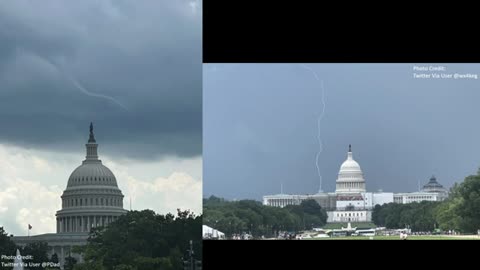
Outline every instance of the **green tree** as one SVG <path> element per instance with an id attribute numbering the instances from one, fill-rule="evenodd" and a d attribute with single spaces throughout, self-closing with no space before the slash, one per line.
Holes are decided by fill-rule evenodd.
<path id="1" fill-rule="evenodd" d="M 17 248 L 13 241 L 12 241 L 3 227 L 0 227 L 0 255 L 12 256 L 16 255 L 16 250 Z M 9 260 L 3 259 L 0 258 L 0 266 L 2 262 L 3 263 L 10 263 L 13 261 Z"/>
<path id="2" fill-rule="evenodd" d="M 59 261 L 58 256 L 55 252 L 54 255 L 53 253 L 50 259 L 50 261 L 54 263 L 58 263 Z"/>
<path id="3" fill-rule="evenodd" d="M 55 253 L 53 254 L 52 255 L 50 259 L 50 262 L 57 264 L 59 261 L 58 255 Z M 53 269 L 61 269 L 58 267 L 54 267 L 56 268 L 50 268 Z"/>
<path id="4" fill-rule="evenodd" d="M 65 258 L 65 264 L 64 266 L 65 270 L 73 270 L 75 265 L 77 264 L 77 260 L 69 254 L 69 256 Z"/>
<path id="5" fill-rule="evenodd" d="M 436 212 L 436 220 L 440 229 L 444 231 L 453 230 L 460 231 L 460 226 L 461 218 L 457 213 L 461 203 L 461 198 L 457 197 L 458 198 L 452 198 L 442 203 L 437 207 Z"/>
<path id="6" fill-rule="evenodd" d="M 476 233 L 480 228 L 480 169 L 477 175 L 473 175 L 466 177 L 464 181 L 458 188 L 458 194 L 461 199 L 457 202 L 459 207 L 455 207 L 456 211 L 460 217 L 459 221 L 459 225 L 462 230 L 469 233 Z"/>
<path id="7" fill-rule="evenodd" d="M 372 213 L 372 221 L 375 225 L 380 226 L 385 226 L 385 216 L 384 211 L 381 211 L 386 207 L 382 207 L 382 206 L 378 204 L 374 206 Z"/>
<path id="8" fill-rule="evenodd" d="M 197 257 L 201 259 L 202 253 L 201 243 L 202 218 L 188 211 L 177 211 L 177 217 L 171 214 L 160 215 L 151 210 L 130 211 L 105 228 L 94 228 L 91 232 L 86 245 L 79 252 L 84 255 L 85 262 L 78 265 L 75 269 L 170 269 L 181 269 L 181 250 L 186 250 L 189 246 L 189 241 L 193 239 L 193 248 Z"/>
<path id="9" fill-rule="evenodd" d="M 327 220 L 328 216 L 325 210 L 319 205 L 317 201 L 310 199 L 311 200 L 306 200 L 301 203 L 300 205 L 306 218 L 305 221 L 307 225 L 307 228 L 311 229 L 312 226 L 316 226 L 320 227 L 325 225 Z"/>
<path id="10" fill-rule="evenodd" d="M 21 254 L 25 256 L 27 255 L 31 255 L 33 259 L 29 260 L 26 260 L 23 262 L 28 263 L 30 262 L 35 263 L 41 263 L 49 261 L 48 259 L 49 259 L 47 254 L 48 250 L 48 245 L 46 242 L 42 242 L 38 241 L 39 242 L 33 242 L 28 244 L 21 250 Z"/>
<path id="11" fill-rule="evenodd" d="M 424 201 L 419 203 L 417 202 L 406 204 L 389 203 L 381 206 L 377 205 L 374 207 L 372 215 L 372 220 L 376 226 L 384 226 L 390 229 L 395 229 L 409 227 L 414 231 L 432 231 L 438 222 L 436 219 L 439 202 L 432 202 Z"/>
<path id="12" fill-rule="evenodd" d="M 265 236 L 270 237 L 278 234 L 279 231 L 297 231 L 305 229 L 311 229 L 312 226 L 322 226 L 326 223 L 327 217 L 326 211 L 314 200 L 307 200 L 298 205 L 290 205 L 283 208 L 265 206 L 260 202 L 252 200 L 228 201 L 213 196 L 204 200 L 204 224 L 224 232 L 229 238 L 234 234 L 240 234 L 246 232 L 250 232 L 256 237 Z"/>

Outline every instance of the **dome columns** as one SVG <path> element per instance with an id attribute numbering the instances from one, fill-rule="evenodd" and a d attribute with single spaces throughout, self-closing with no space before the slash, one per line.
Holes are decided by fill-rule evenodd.
<path id="1" fill-rule="evenodd" d="M 113 215 L 111 214 L 88 214 L 84 215 L 72 215 L 57 217 L 57 233 L 86 233 L 90 232 L 91 228 L 105 226 L 107 226 L 111 223 L 117 220 L 120 214 Z"/>

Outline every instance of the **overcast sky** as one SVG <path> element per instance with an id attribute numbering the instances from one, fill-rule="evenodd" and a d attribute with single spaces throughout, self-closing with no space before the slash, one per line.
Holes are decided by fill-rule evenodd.
<path id="1" fill-rule="evenodd" d="M 204 156 L 204 197 L 214 195 L 231 199 L 260 198 L 264 195 L 280 193 L 281 182 L 285 193 L 294 194 L 316 193 L 319 189 L 319 180 L 315 160 L 319 148 L 317 122 L 323 107 L 320 79 L 324 82 L 325 111 L 320 123 L 321 139 L 324 145 L 318 163 L 323 179 L 323 191 L 333 192 L 340 164 L 346 159 L 348 145 L 352 144 L 353 156 L 359 163 L 364 173 L 368 191 L 410 192 L 418 190 L 418 181 L 423 186 L 433 173 L 439 182 L 447 187 L 469 175 L 475 173 L 480 166 L 480 152 L 478 116 L 480 112 L 480 81 L 471 79 L 431 80 L 413 79 L 413 64 L 309 64 L 305 66 L 297 64 L 204 64 Z M 480 65 L 454 64 L 446 65 L 447 73 L 480 73 Z"/>
<path id="2" fill-rule="evenodd" d="M 136 209 L 150 208 L 162 213 L 188 208 L 201 213 L 202 146 L 201 37 L 201 2 L 196 0 L 160 1 L 109 1 L 105 0 L 67 1 L 20 1 L 0 2 L 0 225 L 5 224 L 8 233 L 25 234 L 26 222 L 33 225 L 32 233 L 54 232 L 55 228 L 54 214 L 60 207 L 60 196 L 66 185 L 69 175 L 84 159 L 89 123 L 93 121 L 101 159 L 112 169 L 125 196 L 124 206 L 129 209 L 129 197 L 133 198 L 132 206 Z"/>

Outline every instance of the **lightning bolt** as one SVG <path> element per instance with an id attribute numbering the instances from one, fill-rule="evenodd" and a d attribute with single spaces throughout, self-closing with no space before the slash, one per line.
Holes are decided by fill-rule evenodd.
<path id="1" fill-rule="evenodd" d="M 323 80 L 320 79 L 315 71 L 306 65 L 305 64 L 301 64 L 302 67 L 310 71 L 314 76 L 316 80 L 320 82 L 321 88 L 321 89 L 322 110 L 318 117 L 317 122 L 317 130 L 318 132 L 317 137 L 319 145 L 319 150 L 316 155 L 315 162 L 316 167 L 319 178 L 319 193 L 323 193 L 322 186 L 322 177 L 320 168 L 318 162 L 319 164 L 319 157 L 323 150 L 323 145 L 321 137 L 321 120 L 323 119 L 325 112 L 325 107 L 326 107 L 324 95 L 325 93 Z"/>
<path id="2" fill-rule="evenodd" d="M 129 109 L 124 105 L 113 97 L 102 94 L 91 92 L 86 89 L 82 84 L 62 68 L 58 65 L 52 61 L 43 57 L 40 57 L 43 59 L 47 62 L 52 66 L 70 82 L 74 86 L 83 93 L 88 96 L 105 99 L 110 101 L 116 104 L 122 108 L 127 111 L 129 111 Z"/>
<path id="3" fill-rule="evenodd" d="M 120 102 L 114 98 L 106 95 L 94 93 L 89 91 L 80 84 L 76 79 L 71 76 L 67 74 L 65 74 L 65 75 L 74 86 L 82 92 L 87 95 L 93 97 L 101 98 L 109 100 L 114 103 L 115 103 L 119 106 L 128 111 L 128 108 Z"/>

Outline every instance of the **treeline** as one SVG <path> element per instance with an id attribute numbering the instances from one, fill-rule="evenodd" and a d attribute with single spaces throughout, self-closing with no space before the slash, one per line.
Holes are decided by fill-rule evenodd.
<path id="1" fill-rule="evenodd" d="M 120 216 L 116 221 L 105 228 L 92 229 L 86 246 L 77 247 L 77 251 L 83 254 L 85 263 L 75 265 L 75 270 L 112 269 L 148 270 L 153 269 L 183 269 L 182 258 L 186 258 L 190 240 L 193 241 L 194 254 L 197 260 L 201 260 L 202 252 L 202 241 L 201 237 L 202 223 L 202 216 L 196 216 L 188 211 L 178 211 L 176 218 L 173 214 L 161 215 L 151 210 L 130 211 L 125 215 Z"/>
<path id="2" fill-rule="evenodd" d="M 438 224 L 435 218 L 435 215 L 439 202 L 431 202 L 426 201 L 418 203 L 417 202 L 406 204 L 391 203 L 382 205 L 376 205 L 372 214 L 372 220 L 375 225 L 392 229 L 405 228 L 409 228 L 413 231 L 417 232 L 422 231 L 433 231 Z"/>
<path id="3" fill-rule="evenodd" d="M 437 228 L 443 231 L 454 230 L 463 233 L 476 233 L 480 228 L 480 169 L 476 175 L 467 176 L 461 184 L 456 184 L 450 189 L 450 193 L 447 200 L 440 202 L 427 202 L 404 204 L 391 203 L 380 206 L 375 206 L 372 216 L 373 222 L 378 226 L 383 226 L 389 228 L 404 228 L 408 226 L 414 231 L 432 231 Z"/>
<path id="4" fill-rule="evenodd" d="M 184 269 L 183 261 L 189 257 L 188 251 L 191 239 L 193 244 L 194 258 L 200 261 L 202 257 L 202 216 L 197 216 L 187 211 L 178 211 L 176 216 L 172 214 L 160 215 L 151 210 L 130 211 L 105 227 L 92 228 L 87 245 L 74 247 L 72 252 L 83 254 L 84 263 L 79 263 L 72 257 L 66 257 L 65 269 L 71 269 L 80 270 L 84 269 L 93 270 L 115 269 L 132 270 L 146 270 L 155 269 L 176 270 Z M 48 248 L 47 243 L 37 242 L 29 244 L 23 249 L 16 246 L 7 235 L 4 229 L 0 226 L 0 254 L 15 255 L 17 247 L 23 255 L 33 255 L 35 262 L 58 262 L 58 255 L 54 254 L 51 258 L 47 257 Z M 4 260 L 1 262 L 13 262 Z"/>
<path id="5" fill-rule="evenodd" d="M 290 205 L 283 208 L 262 205 L 261 202 L 251 200 L 229 201 L 213 196 L 203 200 L 203 223 L 224 233 L 229 237 L 235 234 L 249 233 L 256 237 L 264 236 L 269 237 L 277 235 L 279 231 L 294 231 L 307 230 L 313 227 L 320 227 L 326 224 L 327 216 L 326 211 L 314 200 L 308 200 L 304 201 L 299 205 Z"/>

